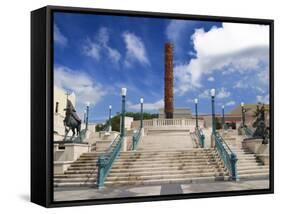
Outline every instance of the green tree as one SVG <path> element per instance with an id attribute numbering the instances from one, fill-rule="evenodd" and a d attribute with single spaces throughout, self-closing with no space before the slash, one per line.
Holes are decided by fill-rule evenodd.
<path id="1" fill-rule="evenodd" d="M 113 132 L 114 131 L 120 131 L 120 113 L 118 113 L 113 117 L 111 119 L 111 123 Z M 133 120 L 140 120 L 141 116 L 141 115 L 138 111 L 137 113 L 133 112 L 127 112 L 126 111 L 125 116 L 132 117 L 135 119 Z M 143 114 L 143 119 L 146 120 L 156 118 L 158 118 L 158 114 L 153 114 L 145 112 Z M 104 123 L 106 124 L 97 124 L 96 127 L 96 132 L 104 130 L 108 125 L 109 121 L 108 120 Z"/>

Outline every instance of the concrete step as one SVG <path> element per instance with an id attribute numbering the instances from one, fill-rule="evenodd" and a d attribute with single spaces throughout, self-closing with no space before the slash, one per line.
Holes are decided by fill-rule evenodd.
<path id="1" fill-rule="evenodd" d="M 132 171 L 123 172 L 125 171 L 121 172 L 111 171 L 109 177 L 128 177 L 141 176 L 139 177 L 146 176 L 169 176 L 171 175 L 176 176 L 194 174 L 200 174 L 200 175 L 205 173 L 207 174 L 209 173 L 214 174 L 218 174 L 222 173 L 222 174 L 226 173 L 222 170 L 206 169 L 176 169 L 174 170 L 170 170 L 154 171 L 156 170 L 150 171 L 138 171 L 130 172 Z"/>
<path id="2" fill-rule="evenodd" d="M 85 179 L 92 177 L 96 177 L 96 174 L 84 173 L 67 173 L 69 174 L 58 175 L 54 176 L 54 178 L 55 180 L 71 178 L 79 178 L 87 180 Z"/>
<path id="3" fill-rule="evenodd" d="M 153 167 L 153 170 L 163 169 L 178 168 L 208 168 L 212 167 L 215 168 L 219 167 L 223 167 L 223 164 L 214 162 L 213 163 L 207 162 L 203 163 L 197 163 L 191 164 L 187 163 L 175 164 L 169 163 L 163 164 L 159 164 L 155 163 L 149 164 L 143 165 L 145 164 L 117 164 L 115 163 L 112 167 L 111 171 L 118 170 L 118 171 L 123 170 L 129 169 L 140 170 L 144 169 L 147 170 L 151 170 Z M 86 166 L 84 167 L 71 167 L 67 170 L 66 174 L 68 172 L 82 170 L 86 170 L 91 171 L 94 169 L 91 167 Z"/>
<path id="4" fill-rule="evenodd" d="M 160 175 L 162 174 L 148 175 L 133 175 L 125 176 L 127 175 L 121 176 L 114 176 L 114 174 L 110 174 L 107 178 L 106 181 L 130 181 L 145 180 L 164 179 L 168 179 L 187 178 L 201 177 L 205 177 L 216 176 L 214 177 L 224 176 L 224 173 L 220 172 L 215 172 L 217 173 L 211 172 L 193 173 L 188 173 L 180 172 L 182 173 L 172 174 L 166 174 Z"/>
<path id="5" fill-rule="evenodd" d="M 228 180 L 231 178 L 228 176 L 217 176 L 219 177 L 212 176 L 206 177 L 208 176 L 204 177 L 199 177 L 187 178 L 183 178 L 163 179 L 155 179 L 147 180 L 127 181 L 129 180 L 123 181 L 106 181 L 105 184 L 109 186 L 113 186 L 130 185 L 147 185 L 166 184 L 179 183 L 181 184 L 186 183 L 184 184 L 193 183 L 205 183 L 209 182 L 220 181 Z"/>
<path id="6" fill-rule="evenodd" d="M 168 154 L 164 154 L 160 153 L 162 154 L 133 154 L 125 156 L 120 155 L 118 158 L 119 160 L 128 159 L 136 159 L 140 158 L 144 159 L 155 158 L 163 158 L 167 159 L 169 158 L 186 157 L 191 157 L 189 158 L 198 157 L 211 157 L 215 155 L 215 153 L 206 153 L 182 154 L 172 154 L 166 153 Z M 87 157 L 81 157 L 77 160 L 98 160 L 97 158 Z"/>
<path id="7" fill-rule="evenodd" d="M 180 171 L 182 171 L 189 172 L 187 171 L 198 172 L 206 171 L 210 172 L 219 171 L 224 171 L 224 169 L 217 167 L 187 167 L 181 166 L 179 167 L 166 167 L 156 168 L 151 172 L 150 168 L 137 168 L 115 169 L 111 169 L 110 172 L 111 174 L 134 173 L 143 173 L 145 174 L 150 173 L 160 173 L 167 172 L 172 173 Z M 83 177 L 88 176 L 93 176 L 91 175 L 96 174 L 97 171 L 92 172 L 94 171 L 83 169 L 79 169 L 81 170 L 69 170 L 64 174 L 55 176 L 55 178 L 65 178 L 71 175 L 83 175 Z"/>
<path id="8" fill-rule="evenodd" d="M 250 173 L 252 174 L 248 174 L 238 175 L 241 181 L 242 180 L 253 180 L 264 179 L 268 179 L 269 177 L 269 173 Z"/>
<path id="9" fill-rule="evenodd" d="M 82 181 L 82 183 L 78 182 L 74 182 L 70 183 L 64 182 L 66 183 L 54 183 L 54 187 L 95 187 L 96 185 L 96 183 L 94 182 L 83 183 Z"/>
<path id="10" fill-rule="evenodd" d="M 269 173 L 269 169 L 251 169 L 243 170 L 239 169 L 241 170 L 238 169 L 238 175 L 250 174 L 263 173 Z"/>
<path id="11" fill-rule="evenodd" d="M 252 170 L 257 169 L 265 169 L 269 170 L 269 168 L 270 167 L 261 165 L 255 166 L 252 165 L 248 166 L 242 166 L 238 165 L 237 168 L 239 170 L 249 170 L 254 169 Z"/>
<path id="12" fill-rule="evenodd" d="M 170 171 L 177 170 L 182 170 L 180 169 L 187 170 L 199 170 L 203 169 L 216 170 L 222 170 L 222 167 L 221 167 L 214 165 L 208 165 L 188 166 L 184 165 L 186 166 L 160 166 L 156 168 L 153 168 L 153 171 L 157 172 L 159 171 L 172 170 Z M 134 172 L 145 171 L 149 171 L 152 169 L 149 167 L 141 167 L 137 168 L 133 167 L 129 167 L 127 168 L 113 168 L 111 169 L 111 173 L 116 172 Z"/>
<path id="13" fill-rule="evenodd" d="M 161 161 L 151 161 L 153 162 L 146 161 L 140 162 L 138 161 L 134 162 L 126 161 L 120 162 L 122 161 L 117 161 L 114 163 L 112 167 L 114 167 L 119 168 L 132 166 L 137 167 L 142 167 L 140 166 L 147 167 L 151 166 L 154 167 L 159 167 L 164 166 L 162 167 L 172 166 L 177 167 L 181 166 L 196 167 L 211 165 L 217 166 L 215 165 L 220 164 L 224 163 L 223 162 L 214 160 L 206 160 L 196 161 L 192 160 L 188 161 L 184 161 L 174 160 L 175 161 L 169 160 L 165 160 Z M 80 169 L 86 169 L 93 170 L 97 168 L 96 166 L 87 165 L 83 166 L 71 166 L 67 169 L 69 170 Z M 256 164 L 247 164 L 247 166 L 259 166 Z"/>
<path id="14" fill-rule="evenodd" d="M 94 177 L 89 178 L 79 177 L 72 177 L 74 178 L 70 177 L 72 178 L 54 178 L 54 182 L 57 183 L 72 183 L 77 182 L 81 183 L 90 182 L 96 182 L 96 178 Z"/>
<path id="15" fill-rule="evenodd" d="M 152 166 L 150 167 L 156 166 L 154 167 L 170 165 L 174 166 L 185 165 L 191 166 L 189 165 L 204 165 L 209 164 L 216 165 L 218 161 L 214 160 L 189 160 L 181 161 L 173 160 L 175 161 L 168 160 L 164 160 L 166 161 L 153 162 L 149 161 L 145 161 L 139 162 L 141 161 L 131 162 L 122 162 L 116 161 L 113 166 L 113 167 L 117 167 L 134 166 L 134 167 L 141 166 Z"/>
<path id="16" fill-rule="evenodd" d="M 70 168 L 73 167 L 87 167 L 96 168 L 97 167 L 97 163 L 93 162 L 94 163 L 89 163 L 85 162 L 87 163 L 75 163 L 71 164 Z"/>

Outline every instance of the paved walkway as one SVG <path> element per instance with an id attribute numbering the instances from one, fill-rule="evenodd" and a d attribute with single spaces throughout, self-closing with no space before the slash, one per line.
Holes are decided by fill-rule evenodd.
<path id="1" fill-rule="evenodd" d="M 113 198 L 129 197 L 144 196 L 167 195 L 171 194 L 194 193 L 210 192 L 227 191 L 243 190 L 258 189 L 264 189 L 269 188 L 269 180 L 255 180 L 255 181 L 225 182 L 204 183 L 182 184 L 171 184 L 155 185 L 137 186 L 105 187 L 101 189 L 80 187 L 72 188 L 56 188 L 54 192 L 54 200 L 57 201 L 80 200 L 90 199 Z"/>

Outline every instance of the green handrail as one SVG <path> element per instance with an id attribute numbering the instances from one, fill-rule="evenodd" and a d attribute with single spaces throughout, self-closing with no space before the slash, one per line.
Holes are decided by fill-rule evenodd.
<path id="1" fill-rule="evenodd" d="M 197 136 L 199 141 L 198 141 L 201 148 L 204 148 L 205 144 L 204 140 L 205 142 L 205 137 L 203 133 L 202 129 L 201 129 L 197 127 L 195 128 L 195 132 Z"/>
<path id="2" fill-rule="evenodd" d="M 115 160 L 118 158 L 122 145 L 124 139 L 118 135 L 110 145 L 106 151 L 105 152 L 105 153 L 99 156 L 97 164 L 98 168 L 97 180 L 97 184 L 98 188 L 100 188 L 104 186 L 104 182 L 108 175 Z"/>
<path id="3" fill-rule="evenodd" d="M 237 171 L 237 167 L 236 165 L 238 160 L 237 156 L 230 148 L 224 140 L 219 133 L 216 132 L 214 136 L 215 136 L 215 147 L 217 150 L 221 159 L 222 161 L 223 159 L 224 164 L 230 173 L 231 175 L 232 180 L 237 181 L 239 180 Z"/>
<path id="4" fill-rule="evenodd" d="M 133 134 L 132 141 L 132 150 L 136 151 L 134 150 L 136 150 L 138 145 L 141 138 L 142 128 L 138 128 L 140 129 L 135 133 Z"/>

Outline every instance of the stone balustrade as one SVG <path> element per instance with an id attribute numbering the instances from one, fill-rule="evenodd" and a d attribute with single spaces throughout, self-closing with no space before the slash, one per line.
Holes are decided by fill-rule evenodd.
<path id="1" fill-rule="evenodd" d="M 191 127 L 195 127 L 196 125 L 196 120 L 194 119 L 168 119 L 154 118 L 156 119 L 144 120 L 143 121 L 144 128 L 148 128 L 167 127 L 175 127 L 180 128 Z M 134 129 L 136 129 L 140 127 L 140 121 L 134 121 L 131 123 L 131 127 Z M 199 127 L 203 127 L 204 125 L 204 121 L 202 120 L 198 120 L 198 123 Z"/>

